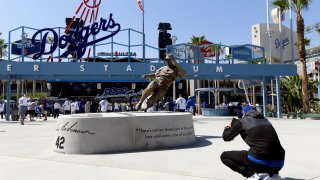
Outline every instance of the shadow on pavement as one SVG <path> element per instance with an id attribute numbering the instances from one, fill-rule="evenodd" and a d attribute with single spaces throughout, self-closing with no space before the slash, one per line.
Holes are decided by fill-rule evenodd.
<path id="1" fill-rule="evenodd" d="M 209 139 L 223 138 L 220 136 L 198 136 L 200 135 L 196 136 L 196 143 L 192 145 L 188 146 L 184 146 L 184 148 L 197 148 L 209 146 L 213 143 L 208 140 Z"/>
<path id="2" fill-rule="evenodd" d="M 305 179 L 300 179 L 288 177 L 283 177 L 282 180 L 307 180 Z M 260 179 L 264 179 L 264 178 L 268 177 L 268 174 L 259 174 L 260 178 Z M 310 178 L 312 179 L 308 179 L 311 180 L 315 178 Z M 281 171 L 280 174 L 281 176 Z"/>
<path id="3" fill-rule="evenodd" d="M 100 154 L 110 155 L 115 154 L 134 153 L 141 153 L 145 152 L 160 151 L 177 150 L 181 149 L 198 148 L 209 146 L 213 143 L 208 140 L 209 139 L 214 139 L 223 138 L 220 136 L 205 136 L 197 135 L 196 138 L 196 143 L 191 145 L 183 146 L 168 148 L 162 148 L 151 150 L 146 150 L 128 151 L 119 152 L 103 153 Z M 95 155 L 97 154 L 92 154 Z"/>

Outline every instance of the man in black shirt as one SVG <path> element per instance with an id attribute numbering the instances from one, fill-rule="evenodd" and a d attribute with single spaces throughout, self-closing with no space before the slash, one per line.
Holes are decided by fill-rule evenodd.
<path id="1" fill-rule="evenodd" d="M 240 134 L 242 138 L 250 147 L 249 151 L 226 151 L 221 154 L 221 161 L 227 166 L 233 170 L 241 174 L 248 179 L 255 180 L 261 179 L 257 173 L 267 173 L 269 176 L 264 179 L 269 179 L 280 180 L 281 178 L 278 174 L 282 168 L 284 164 L 285 155 L 285 151 L 281 145 L 279 139 L 275 130 L 271 123 L 260 113 L 252 106 L 246 106 L 242 108 L 243 116 L 239 119 L 234 118 L 229 125 L 225 127 L 223 134 L 224 141 L 230 141 Z"/>

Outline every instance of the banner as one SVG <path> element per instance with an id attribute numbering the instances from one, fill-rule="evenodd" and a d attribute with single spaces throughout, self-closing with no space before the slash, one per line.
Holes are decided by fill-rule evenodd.
<path id="1" fill-rule="evenodd" d="M 40 40 L 35 40 L 35 43 L 33 44 L 31 43 L 31 39 L 29 38 L 25 38 L 24 41 L 24 56 L 26 56 L 34 54 L 40 52 Z M 22 40 L 17 40 L 19 41 L 15 41 L 12 45 L 11 52 L 11 54 L 18 55 L 22 55 L 21 51 L 22 45 Z"/>

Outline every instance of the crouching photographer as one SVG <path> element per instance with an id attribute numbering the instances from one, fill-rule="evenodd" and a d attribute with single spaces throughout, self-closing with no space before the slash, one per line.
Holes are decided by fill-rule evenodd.
<path id="1" fill-rule="evenodd" d="M 277 134 L 274 128 L 270 122 L 260 113 L 252 106 L 245 106 L 242 110 L 242 116 L 238 119 L 233 118 L 231 122 L 225 127 L 223 134 L 223 141 L 231 141 L 240 134 L 242 138 L 245 142 L 251 148 L 247 151 L 226 151 L 221 154 L 221 161 L 227 166 L 234 171 L 238 172 L 248 179 L 254 180 L 258 180 L 262 178 L 256 173 L 266 173 L 269 175 L 263 179 L 274 179 L 278 180 L 282 178 L 278 174 L 284 165 L 285 151 L 281 145 Z"/>

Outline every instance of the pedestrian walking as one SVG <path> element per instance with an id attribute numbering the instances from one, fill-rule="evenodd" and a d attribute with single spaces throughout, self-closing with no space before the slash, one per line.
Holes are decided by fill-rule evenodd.
<path id="1" fill-rule="evenodd" d="M 176 101 L 177 107 L 179 112 L 185 112 L 186 108 L 186 102 L 185 98 L 182 97 L 182 94 L 179 94 L 179 97 Z"/>
<path id="2" fill-rule="evenodd" d="M 90 113 L 90 111 L 92 103 L 91 101 L 87 100 L 87 102 L 85 104 L 85 113 Z"/>
<path id="3" fill-rule="evenodd" d="M 5 103 L 4 100 L 0 100 L 0 111 L 1 119 L 3 119 L 4 113 L 5 108 L 4 110 L 5 107 Z"/>
<path id="4" fill-rule="evenodd" d="M 195 117 L 195 111 L 196 113 L 195 107 L 195 103 L 192 99 L 191 96 L 188 96 L 188 99 L 186 103 L 186 111 L 194 115 Z"/>
<path id="5" fill-rule="evenodd" d="M 32 100 L 28 102 L 28 112 L 30 121 L 36 121 L 34 120 L 35 114 L 36 104 L 34 100 Z"/>
<path id="6" fill-rule="evenodd" d="M 60 113 L 61 106 L 59 102 L 57 100 L 54 105 L 54 111 L 53 115 L 54 119 L 58 118 Z"/>
<path id="7" fill-rule="evenodd" d="M 47 120 L 48 112 L 48 106 L 46 101 L 44 101 L 44 103 L 42 105 L 42 111 L 44 116 L 44 120 L 42 121 L 46 121 Z"/>
<path id="8" fill-rule="evenodd" d="M 101 112 L 107 112 L 108 108 L 108 104 L 109 104 L 107 100 L 108 99 L 102 99 L 99 103 L 99 104 L 98 110 Z"/>
<path id="9" fill-rule="evenodd" d="M 64 111 L 65 115 L 71 114 L 71 104 L 70 100 L 67 99 L 64 103 L 63 106 Z"/>
<path id="10" fill-rule="evenodd" d="M 71 114 L 73 114 L 77 113 L 78 107 L 78 103 L 79 102 L 75 101 L 71 103 Z"/>
<path id="11" fill-rule="evenodd" d="M 18 103 L 19 103 L 19 107 L 18 114 L 20 118 L 20 121 L 21 125 L 24 125 L 24 120 L 27 113 L 27 111 L 28 99 L 26 95 L 24 94 L 23 96 L 19 98 Z"/>

